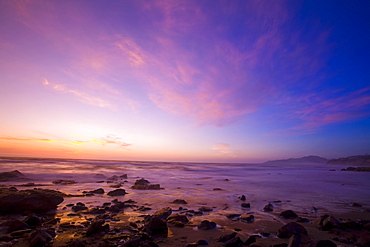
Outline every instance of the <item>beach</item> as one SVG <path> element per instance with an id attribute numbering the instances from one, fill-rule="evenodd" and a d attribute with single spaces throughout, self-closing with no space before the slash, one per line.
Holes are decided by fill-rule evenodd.
<path id="1" fill-rule="evenodd" d="M 40 218 L 39 224 L 25 227 L 14 234 L 3 229 L 0 246 L 28 246 L 34 243 L 29 239 L 36 236 L 34 232 L 41 229 L 52 229 L 51 239 L 45 242 L 45 246 L 201 246 L 206 243 L 210 246 L 289 246 L 320 246 L 319 240 L 328 240 L 337 246 L 368 246 L 369 242 L 370 202 L 370 176 L 368 172 L 342 171 L 343 165 L 316 163 L 284 164 L 276 163 L 248 164 L 180 163 L 42 159 L 14 159 L 2 158 L 0 172 L 20 171 L 21 175 L 0 182 L 1 190 L 8 190 L 13 187 L 18 191 L 29 190 L 49 190 L 61 192 L 63 201 L 58 204 L 55 209 L 37 213 L 31 212 L 3 213 L 0 217 L 1 225 L 12 219 L 24 221 L 33 214 Z M 281 228 L 286 224 L 294 226 L 298 224 L 306 229 L 307 233 L 296 233 L 283 237 Z"/>

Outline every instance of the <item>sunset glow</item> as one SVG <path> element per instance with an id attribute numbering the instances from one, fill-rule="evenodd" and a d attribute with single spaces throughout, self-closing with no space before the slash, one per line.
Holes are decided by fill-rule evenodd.
<path id="1" fill-rule="evenodd" d="M 370 28 L 369 1 L 234 1 L 100 1 L 96 0 L 69 1 L 5 0 L 0 2 L 0 156 L 47 157 L 135 160 L 218 162 L 252 162 L 291 157 L 315 155 L 331 158 L 370 153 L 370 148 Z"/>

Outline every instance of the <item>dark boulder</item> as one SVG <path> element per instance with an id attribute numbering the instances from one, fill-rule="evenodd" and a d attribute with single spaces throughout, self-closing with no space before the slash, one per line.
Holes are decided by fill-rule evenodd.
<path id="1" fill-rule="evenodd" d="M 241 215 L 239 218 L 240 221 L 247 223 L 253 223 L 254 221 L 254 215 L 251 215 L 247 214 L 245 215 Z"/>
<path id="2" fill-rule="evenodd" d="M 123 195 L 127 194 L 125 190 L 123 189 L 118 189 L 111 191 L 107 193 L 107 195 L 112 196 L 125 196 Z"/>
<path id="3" fill-rule="evenodd" d="M 298 218 L 298 216 L 294 211 L 290 210 L 286 210 L 282 212 L 278 215 L 281 217 L 287 219 L 291 219 Z"/>
<path id="4" fill-rule="evenodd" d="M 56 180 L 52 182 L 53 184 L 68 185 L 77 183 L 76 181 L 72 180 L 62 180 L 58 179 L 60 180 Z"/>
<path id="5" fill-rule="evenodd" d="M 293 235 L 306 235 L 308 234 L 306 229 L 301 225 L 295 222 L 291 222 L 281 227 L 278 231 L 277 236 L 280 238 L 289 238 Z"/>
<path id="6" fill-rule="evenodd" d="M 211 222 L 207 220 L 203 220 L 197 227 L 199 228 L 197 229 L 204 230 L 208 230 L 215 229 L 217 225 L 215 222 Z"/>
<path id="7" fill-rule="evenodd" d="M 57 191 L 42 189 L 27 190 L 17 191 L 10 191 L 7 189 L 0 189 L 0 214 L 13 213 L 22 213 L 26 211 L 37 213 L 43 213 L 57 208 L 58 204 L 64 201 L 63 197 L 65 194 Z"/>
<path id="8" fill-rule="evenodd" d="M 213 209 L 209 207 L 203 206 L 202 205 L 199 209 L 199 211 L 204 212 L 209 212 L 213 211 Z"/>
<path id="9" fill-rule="evenodd" d="M 29 246 L 35 247 L 38 246 L 47 246 L 49 242 L 51 242 L 56 235 L 55 230 L 53 229 L 43 228 L 39 228 L 41 229 L 37 229 L 32 232 L 31 233 L 28 240 L 29 244 Z"/>
<path id="10" fill-rule="evenodd" d="M 180 222 L 184 224 L 188 223 L 189 221 L 189 220 L 186 215 L 174 214 L 172 215 L 171 215 L 167 218 L 167 222 L 170 223 Z"/>
<path id="11" fill-rule="evenodd" d="M 150 217 L 147 221 L 144 226 L 145 232 L 152 236 L 154 236 L 167 237 L 168 233 L 168 228 L 166 220 L 158 216 L 154 216 L 156 217 Z"/>
<path id="12" fill-rule="evenodd" d="M 27 229 L 30 227 L 27 224 L 22 221 L 18 220 L 11 220 L 4 222 L 0 224 L 0 234 L 7 234 L 15 231 Z"/>
<path id="13" fill-rule="evenodd" d="M 181 199 L 176 199 L 171 203 L 180 204 L 187 204 L 187 202 L 185 200 Z"/>
<path id="14" fill-rule="evenodd" d="M 242 203 L 241 206 L 243 208 L 250 208 L 251 207 L 250 203 Z"/>
<path id="15" fill-rule="evenodd" d="M 32 214 L 32 215 L 27 216 L 25 220 L 24 221 L 28 226 L 32 228 L 36 228 L 37 226 L 41 225 L 41 224 L 44 220 L 45 219 L 41 216 L 37 216 L 39 215 Z"/>
<path id="16" fill-rule="evenodd" d="M 233 233 L 220 236 L 217 241 L 220 242 L 226 242 L 236 237 L 237 234 L 238 233 L 234 232 Z"/>
<path id="17" fill-rule="evenodd" d="M 302 241 L 301 242 L 301 237 L 298 235 L 292 235 L 289 239 L 288 243 L 288 247 L 300 247 L 300 245 Z"/>
<path id="18" fill-rule="evenodd" d="M 103 194 L 106 192 L 101 188 L 91 191 L 89 191 L 89 193 L 98 194 Z"/>
<path id="19" fill-rule="evenodd" d="M 244 195 L 242 195 L 238 197 L 239 200 L 246 201 L 246 196 Z"/>
<path id="20" fill-rule="evenodd" d="M 264 212 L 272 212 L 274 207 L 273 206 L 271 203 L 269 203 L 266 205 L 265 206 L 263 209 Z"/>
<path id="21" fill-rule="evenodd" d="M 108 232 L 109 230 L 109 224 L 105 224 L 104 226 L 105 221 L 103 220 L 99 220 L 92 223 L 87 230 L 86 235 L 89 236 L 93 235 L 97 233 L 104 232 Z"/>
<path id="22" fill-rule="evenodd" d="M 72 208 L 71 208 L 73 212 L 78 212 L 83 211 L 89 209 L 85 206 L 79 205 L 74 205 L 76 206 L 72 206 Z"/>
<path id="23" fill-rule="evenodd" d="M 150 184 L 150 182 L 149 181 L 142 178 L 143 179 L 136 180 L 134 185 L 131 187 L 132 189 L 143 190 L 158 190 L 162 189 L 159 184 Z"/>
<path id="24" fill-rule="evenodd" d="M 166 220 L 172 213 L 172 209 L 170 207 L 166 207 L 156 211 L 153 215 L 153 217 L 158 217 L 164 220 Z"/>
<path id="25" fill-rule="evenodd" d="M 321 216 L 314 220 L 313 223 L 314 224 L 320 229 L 325 231 L 328 230 L 335 228 L 340 228 L 340 223 L 337 219 L 330 215 L 326 215 L 328 214 Z"/>

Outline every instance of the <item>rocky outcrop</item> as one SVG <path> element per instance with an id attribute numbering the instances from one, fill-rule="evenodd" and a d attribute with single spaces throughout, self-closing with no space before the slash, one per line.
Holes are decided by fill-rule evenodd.
<path id="1" fill-rule="evenodd" d="M 333 159 L 327 161 L 327 164 L 342 164 L 352 166 L 370 166 L 370 155 L 356 155 L 358 156 L 341 157 L 343 158 Z"/>
<path id="2" fill-rule="evenodd" d="M 63 196 L 66 195 L 58 191 L 41 189 L 14 191 L 6 189 L 0 189 L 0 214 L 13 213 L 19 213 L 28 212 L 41 213 L 46 212 L 53 209 L 56 209 L 59 204 L 64 201 Z"/>
<path id="3" fill-rule="evenodd" d="M 135 184 L 131 187 L 131 189 L 142 190 L 158 190 L 162 189 L 159 184 L 150 184 L 150 182 L 149 181 L 142 178 L 143 179 L 136 180 Z"/>
<path id="4" fill-rule="evenodd" d="M 26 178 L 24 174 L 23 174 L 17 170 L 13 170 L 15 171 L 7 172 L 1 172 L 0 175 L 0 182 L 9 181 L 15 180 L 24 179 Z"/>

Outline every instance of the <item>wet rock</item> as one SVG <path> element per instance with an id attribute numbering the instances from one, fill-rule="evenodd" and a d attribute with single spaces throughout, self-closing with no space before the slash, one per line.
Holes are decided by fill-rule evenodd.
<path id="1" fill-rule="evenodd" d="M 30 227 L 27 224 L 22 221 L 18 220 L 11 220 L 4 222 L 0 224 L 0 234 L 7 234 L 15 231 L 27 229 Z"/>
<path id="2" fill-rule="evenodd" d="M 71 242 L 68 246 L 69 247 L 86 247 L 87 245 L 83 242 L 79 240 L 75 240 Z"/>
<path id="3" fill-rule="evenodd" d="M 251 207 L 250 203 L 242 203 L 241 206 L 243 208 L 250 208 Z"/>
<path id="4" fill-rule="evenodd" d="M 356 203 L 352 203 L 351 206 L 354 207 L 362 207 L 362 204 Z"/>
<path id="5" fill-rule="evenodd" d="M 168 228 L 166 220 L 158 216 L 154 217 L 150 217 L 150 218 L 145 224 L 144 228 L 147 233 L 152 236 L 156 236 L 167 237 L 168 233 Z"/>
<path id="6" fill-rule="evenodd" d="M 330 240 L 318 240 L 320 241 L 316 241 L 310 244 L 309 247 L 337 247 L 337 245 L 333 242 Z"/>
<path id="7" fill-rule="evenodd" d="M 128 175 L 126 174 L 122 174 L 124 175 L 118 176 L 122 179 L 127 179 L 128 177 Z"/>
<path id="8" fill-rule="evenodd" d="M 111 185 L 108 187 L 113 188 L 120 188 L 122 185 L 122 183 L 118 183 L 120 184 Z"/>
<path id="9" fill-rule="evenodd" d="M 120 179 L 117 175 L 114 175 L 109 178 L 106 180 L 112 181 L 116 181 Z"/>
<path id="10" fill-rule="evenodd" d="M 314 220 L 313 223 L 314 224 L 320 229 L 325 231 L 328 230 L 335 228 L 340 228 L 340 223 L 337 219 L 330 215 L 326 215 L 328 214 L 321 216 Z"/>
<path id="11" fill-rule="evenodd" d="M 32 228 L 36 228 L 37 226 L 41 225 L 41 224 L 43 221 L 44 220 L 42 216 L 38 216 L 33 214 L 34 215 L 31 215 L 27 216 L 25 220 L 24 221 L 28 226 Z"/>
<path id="12" fill-rule="evenodd" d="M 166 220 L 172 213 L 172 209 L 169 207 L 165 207 L 167 208 L 163 208 L 157 211 L 153 214 L 153 217 L 158 217 L 164 220 Z"/>
<path id="13" fill-rule="evenodd" d="M 135 184 L 131 187 L 132 189 L 143 190 L 158 190 L 162 189 L 159 184 L 150 184 L 150 182 L 149 181 L 142 178 L 143 179 L 136 180 Z"/>
<path id="14" fill-rule="evenodd" d="M 306 235 L 308 234 L 306 229 L 301 225 L 295 222 L 290 222 L 279 229 L 277 235 L 280 238 L 289 238 L 293 235 L 302 235 L 302 234 Z"/>
<path id="15" fill-rule="evenodd" d="M 64 199 L 62 197 L 66 195 L 58 191 L 39 189 L 28 190 L 16 191 L 10 191 L 7 189 L 0 189 L 0 214 L 9 213 L 21 213 L 27 211 L 38 213 L 42 213 L 56 208 Z"/>
<path id="16" fill-rule="evenodd" d="M 251 236 L 246 240 L 244 244 L 248 246 L 257 241 L 256 240 L 256 239 L 261 237 L 257 235 L 253 235 Z"/>
<path id="17" fill-rule="evenodd" d="M 265 206 L 263 209 L 264 212 L 272 212 L 274 207 L 273 206 L 271 203 L 269 203 L 266 205 Z"/>
<path id="18" fill-rule="evenodd" d="M 244 195 L 242 195 L 238 197 L 239 200 L 246 201 L 246 196 Z"/>
<path id="19" fill-rule="evenodd" d="M 13 170 L 15 171 L 7 172 L 1 172 L 0 175 L 0 182 L 15 180 L 24 179 L 25 177 L 26 176 L 17 170 Z"/>
<path id="20" fill-rule="evenodd" d="M 225 242 L 225 247 L 238 247 L 244 245 L 243 241 L 239 238 L 241 237 L 235 237 Z"/>
<path id="21" fill-rule="evenodd" d="M 14 192 L 19 190 L 15 187 L 11 187 L 10 186 L 9 191 L 13 191 Z"/>
<path id="22" fill-rule="evenodd" d="M 196 242 L 190 243 L 185 246 L 188 247 L 196 247 L 201 246 L 208 245 L 208 242 L 205 240 L 199 240 Z"/>
<path id="23" fill-rule="evenodd" d="M 51 183 L 55 184 L 64 185 L 68 185 L 77 183 L 76 181 L 72 180 L 64 180 L 58 179 L 60 180 L 56 180 Z"/>
<path id="24" fill-rule="evenodd" d="M 118 189 L 111 191 L 107 193 L 107 195 L 112 196 L 125 196 L 123 195 L 127 194 L 125 190 L 123 189 Z"/>
<path id="25" fill-rule="evenodd" d="M 89 193 L 98 194 L 103 194 L 106 192 L 101 188 L 91 191 L 89 191 Z"/>
<path id="26" fill-rule="evenodd" d="M 241 215 L 239 218 L 240 221 L 247 223 L 253 223 L 254 221 L 254 215 L 250 215 L 248 214 L 246 215 Z"/>
<path id="27" fill-rule="evenodd" d="M 241 214 L 229 214 L 225 216 L 227 217 L 227 218 L 231 220 L 235 221 L 239 220 L 239 216 L 240 218 Z"/>
<path id="28" fill-rule="evenodd" d="M 198 210 L 202 212 L 209 212 L 213 211 L 213 209 L 209 207 L 203 206 L 198 209 Z"/>
<path id="29" fill-rule="evenodd" d="M 55 231 L 54 229 L 40 228 L 41 229 L 37 229 L 32 232 L 31 233 L 28 240 L 30 246 L 45 246 L 50 242 L 51 242 L 56 235 Z"/>
<path id="30" fill-rule="evenodd" d="M 309 223 L 310 222 L 307 218 L 299 217 L 298 216 L 297 222 L 304 223 Z"/>
<path id="31" fill-rule="evenodd" d="M 72 208 L 71 208 L 73 212 L 78 212 L 83 211 L 89 209 L 85 206 L 79 205 L 74 205 L 76 206 L 72 206 Z"/>
<path id="32" fill-rule="evenodd" d="M 213 188 L 214 191 L 221 191 L 223 189 L 219 188 Z"/>
<path id="33" fill-rule="evenodd" d="M 187 204 L 187 202 L 185 200 L 181 199 L 176 199 L 171 203 L 180 204 Z"/>
<path id="34" fill-rule="evenodd" d="M 93 235 L 100 232 L 108 232 L 109 230 L 109 224 L 105 224 L 104 226 L 105 221 L 103 220 L 99 220 L 94 222 L 93 222 L 89 227 L 86 232 L 86 235 L 89 236 Z"/>
<path id="35" fill-rule="evenodd" d="M 226 242 L 236 237 L 237 233 L 235 232 L 234 232 L 230 234 L 223 235 L 220 237 L 219 238 L 217 241 L 220 242 Z"/>
<path id="36" fill-rule="evenodd" d="M 107 210 L 103 208 L 99 208 L 95 207 L 95 208 L 90 209 L 84 213 L 89 214 L 95 214 L 93 215 L 105 214 Z"/>
<path id="37" fill-rule="evenodd" d="M 288 243 L 288 247 L 299 247 L 301 243 L 301 237 L 298 235 L 292 235 L 289 239 Z"/>
<path id="38" fill-rule="evenodd" d="M 278 215 L 281 217 L 287 219 L 293 219 L 298 217 L 298 216 L 294 211 L 290 210 L 286 210 L 282 212 Z"/>
<path id="39" fill-rule="evenodd" d="M 207 220 L 203 220 L 197 227 L 199 228 L 197 229 L 204 230 L 208 230 L 215 229 L 217 225 L 215 222 L 211 222 Z"/>
<path id="40" fill-rule="evenodd" d="M 170 215 L 167 219 L 167 221 L 168 223 L 177 224 L 177 222 L 179 222 L 183 224 L 185 224 L 189 222 L 189 221 L 186 215 L 174 214 L 172 215 Z"/>

